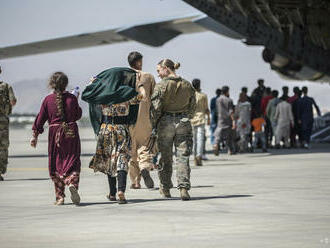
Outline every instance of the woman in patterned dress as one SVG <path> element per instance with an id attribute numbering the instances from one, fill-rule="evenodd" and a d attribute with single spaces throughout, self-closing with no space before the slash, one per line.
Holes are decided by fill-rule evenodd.
<path id="1" fill-rule="evenodd" d="M 116 201 L 116 197 L 117 189 L 116 185 L 118 179 L 118 203 L 123 204 L 127 203 L 125 196 L 126 185 L 127 179 L 128 163 L 130 159 L 130 149 L 131 143 L 127 118 L 129 114 L 130 105 L 138 104 L 142 98 L 142 94 L 140 94 L 128 101 L 123 103 L 107 105 L 101 105 L 103 118 L 98 137 L 96 152 L 91 161 L 89 167 L 97 171 L 107 174 L 109 183 L 110 193 L 107 197 L 111 201 Z"/>

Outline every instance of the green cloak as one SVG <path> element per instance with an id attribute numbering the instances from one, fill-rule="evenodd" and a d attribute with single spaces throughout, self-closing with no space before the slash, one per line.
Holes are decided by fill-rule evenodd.
<path id="1" fill-rule="evenodd" d="M 128 101 L 134 97 L 138 94 L 135 89 L 136 87 L 136 71 L 129 68 L 115 67 L 104 71 L 97 75 L 94 79 L 92 83 L 88 85 L 82 93 L 82 100 L 83 100 L 89 103 L 89 108 L 90 120 L 95 134 L 98 134 L 102 120 L 102 114 L 100 104 L 110 105 L 111 104 L 116 104 Z M 138 111 L 139 105 L 130 105 L 130 109 L 128 119 L 128 124 L 133 124 L 136 122 Z"/>

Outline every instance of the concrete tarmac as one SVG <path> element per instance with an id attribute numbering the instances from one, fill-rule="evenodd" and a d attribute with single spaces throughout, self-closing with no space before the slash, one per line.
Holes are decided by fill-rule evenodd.
<path id="1" fill-rule="evenodd" d="M 81 205 L 77 207 L 71 204 L 70 194 L 67 189 L 65 206 L 54 206 L 54 187 L 48 175 L 47 140 L 47 132 L 41 136 L 37 150 L 29 147 L 30 130 L 11 130 L 10 135 L 11 142 L 8 172 L 5 176 L 5 181 L 0 182 L 0 248 L 31 247 L 35 248 L 54 247 L 142 247 L 147 248 L 187 247 L 191 248 L 212 247 L 263 247 L 307 247 L 330 247 L 330 144 L 315 145 L 309 150 L 298 149 L 282 150 L 272 150 L 268 153 L 241 154 L 232 156 L 222 154 L 218 157 L 208 154 L 209 161 L 204 162 L 204 167 L 194 167 L 191 160 L 191 176 L 192 188 L 190 192 L 192 200 L 184 202 L 180 200 L 178 189 L 171 189 L 173 199 L 162 199 L 157 188 L 152 190 L 144 188 L 137 190 L 127 189 L 128 204 L 122 205 L 108 201 L 105 196 L 109 192 L 106 177 L 100 173 L 95 174 L 88 166 L 91 156 L 94 152 L 96 143 L 91 129 L 79 129 L 82 141 L 82 169 L 80 185 Z M 158 188 L 158 177 L 155 171 L 151 174 Z M 176 185 L 175 172 L 172 180 Z"/>

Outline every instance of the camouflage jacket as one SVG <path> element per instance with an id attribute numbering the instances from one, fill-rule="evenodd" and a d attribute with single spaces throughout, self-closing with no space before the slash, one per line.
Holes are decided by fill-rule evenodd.
<path id="1" fill-rule="evenodd" d="M 150 111 L 152 126 L 154 129 L 156 127 L 159 120 L 164 113 L 186 113 L 189 119 L 193 118 L 196 107 L 195 91 L 190 82 L 180 77 L 168 77 L 161 80 L 163 81 L 155 85 L 154 91 L 151 97 L 151 109 Z"/>
<path id="2" fill-rule="evenodd" d="M 11 102 L 12 101 L 16 101 L 16 100 L 12 87 L 7 84 L 7 83 L 0 81 L 0 115 L 7 115 L 11 114 L 12 107 Z"/>

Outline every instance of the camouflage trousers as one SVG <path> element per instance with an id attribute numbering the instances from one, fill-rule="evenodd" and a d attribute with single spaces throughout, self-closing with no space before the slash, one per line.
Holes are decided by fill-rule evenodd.
<path id="1" fill-rule="evenodd" d="M 7 169 L 8 160 L 8 156 L 9 138 L 9 121 L 7 116 L 1 115 L 0 116 L 0 174 L 5 174 Z"/>
<path id="2" fill-rule="evenodd" d="M 158 126 L 158 145 L 159 151 L 161 155 L 159 163 L 160 168 L 158 173 L 160 181 L 160 188 L 165 189 L 169 189 L 173 187 L 172 180 L 171 180 L 173 168 L 173 144 L 175 148 L 177 170 L 176 174 L 177 178 L 177 188 L 183 188 L 190 189 L 190 174 L 191 170 L 189 164 L 189 157 L 192 151 L 192 127 L 188 118 L 183 118 L 179 116 L 173 117 L 175 116 L 164 115 L 161 119 Z"/>

